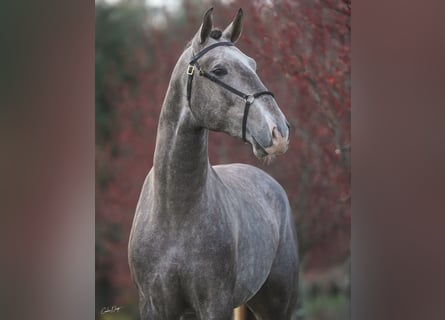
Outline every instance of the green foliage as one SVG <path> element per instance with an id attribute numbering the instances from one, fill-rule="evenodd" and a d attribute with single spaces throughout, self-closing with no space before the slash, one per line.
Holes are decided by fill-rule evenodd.
<path id="1" fill-rule="evenodd" d="M 129 62 L 126 57 L 132 56 L 132 51 L 136 45 L 145 45 L 147 36 L 144 29 L 147 19 L 147 10 L 144 6 L 133 3 L 123 3 L 115 5 L 110 5 L 101 2 L 96 4 L 95 22 L 96 26 L 95 49 L 95 90 L 96 94 L 95 98 L 96 126 L 96 142 L 110 139 L 111 128 L 113 124 L 113 109 L 112 102 L 115 95 L 112 91 L 116 89 L 116 85 L 123 83 L 135 84 L 137 71 L 129 67 Z"/>
<path id="2" fill-rule="evenodd" d="M 333 295 L 320 295 L 313 297 L 303 296 L 303 300 L 304 320 L 339 320 L 348 319 L 348 314 L 349 302 L 345 294 L 341 293 Z"/>

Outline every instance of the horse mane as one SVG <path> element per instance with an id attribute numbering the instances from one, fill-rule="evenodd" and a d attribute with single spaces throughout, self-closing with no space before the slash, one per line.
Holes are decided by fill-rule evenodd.
<path id="1" fill-rule="evenodd" d="M 218 40 L 222 35 L 222 31 L 219 29 L 215 29 L 217 28 L 213 29 L 210 33 L 210 37 L 216 40 Z"/>
<path id="2" fill-rule="evenodd" d="M 220 39 L 222 35 L 222 31 L 220 29 L 216 28 L 214 28 L 210 33 L 210 37 L 216 40 Z M 186 49 L 191 46 L 192 40 L 191 40 L 189 41 L 188 41 L 185 47 L 185 49 Z"/>

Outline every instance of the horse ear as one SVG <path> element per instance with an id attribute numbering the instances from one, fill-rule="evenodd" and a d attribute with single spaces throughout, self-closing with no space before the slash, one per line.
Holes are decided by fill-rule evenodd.
<path id="1" fill-rule="evenodd" d="M 242 32 L 243 18 L 243 12 L 241 8 L 240 8 L 237 13 L 236 17 L 234 19 L 229 25 L 223 32 L 222 36 L 226 39 L 229 40 L 234 43 L 239 39 Z"/>
<path id="2" fill-rule="evenodd" d="M 203 20 L 201 25 L 198 31 L 195 35 L 192 40 L 192 46 L 193 50 L 198 51 L 199 51 L 202 46 L 206 41 L 210 34 L 213 26 L 213 19 L 212 17 L 213 7 L 212 7 L 206 11 L 203 17 Z"/>
<path id="3" fill-rule="evenodd" d="M 203 17 L 202 25 L 201 26 L 198 32 L 199 36 L 200 44 L 203 44 L 207 39 L 212 29 L 213 25 L 213 19 L 212 15 L 213 11 L 213 7 L 211 7 L 211 8 L 207 10 Z"/>

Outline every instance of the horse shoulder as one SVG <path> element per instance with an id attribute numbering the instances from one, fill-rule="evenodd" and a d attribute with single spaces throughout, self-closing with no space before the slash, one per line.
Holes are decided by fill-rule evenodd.
<path id="1" fill-rule="evenodd" d="M 130 266 L 130 270 L 134 266 L 132 261 L 136 255 L 140 256 L 141 255 L 140 251 L 145 242 L 142 238 L 146 237 L 148 233 L 144 232 L 144 226 L 148 225 L 146 220 L 149 219 L 149 215 L 146 213 L 149 211 L 151 199 L 150 195 L 152 192 L 151 188 L 152 184 L 152 175 L 153 168 L 147 175 L 143 183 L 140 195 L 136 206 L 135 213 L 129 238 L 128 247 L 129 260 Z"/>
<path id="2" fill-rule="evenodd" d="M 152 198 L 150 195 L 154 191 L 152 190 L 153 186 L 153 168 L 152 168 L 147 175 L 143 183 L 141 191 L 136 208 L 136 215 L 139 211 L 143 210 L 148 209 L 147 207 Z"/>

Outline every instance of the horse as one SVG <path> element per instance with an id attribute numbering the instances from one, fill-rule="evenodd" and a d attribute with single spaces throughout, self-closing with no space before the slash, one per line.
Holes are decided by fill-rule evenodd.
<path id="1" fill-rule="evenodd" d="M 213 29 L 212 7 L 204 14 L 200 28 L 186 47 L 173 70 L 159 119 L 153 165 L 146 178 L 138 201 L 128 244 L 128 257 L 131 276 L 138 292 L 141 320 L 171 320 L 175 319 L 232 320 L 233 308 L 245 304 L 258 320 L 277 319 L 289 320 L 293 318 L 297 304 L 298 268 L 299 262 L 295 229 L 286 192 L 270 175 L 258 168 L 246 164 L 210 165 L 208 155 L 208 130 L 220 131 L 251 144 L 254 155 L 261 159 L 285 153 L 289 145 L 290 126 L 271 93 L 267 91 L 256 73 L 256 62 L 234 46 L 242 32 L 243 12 L 241 8 L 225 30 Z"/>

